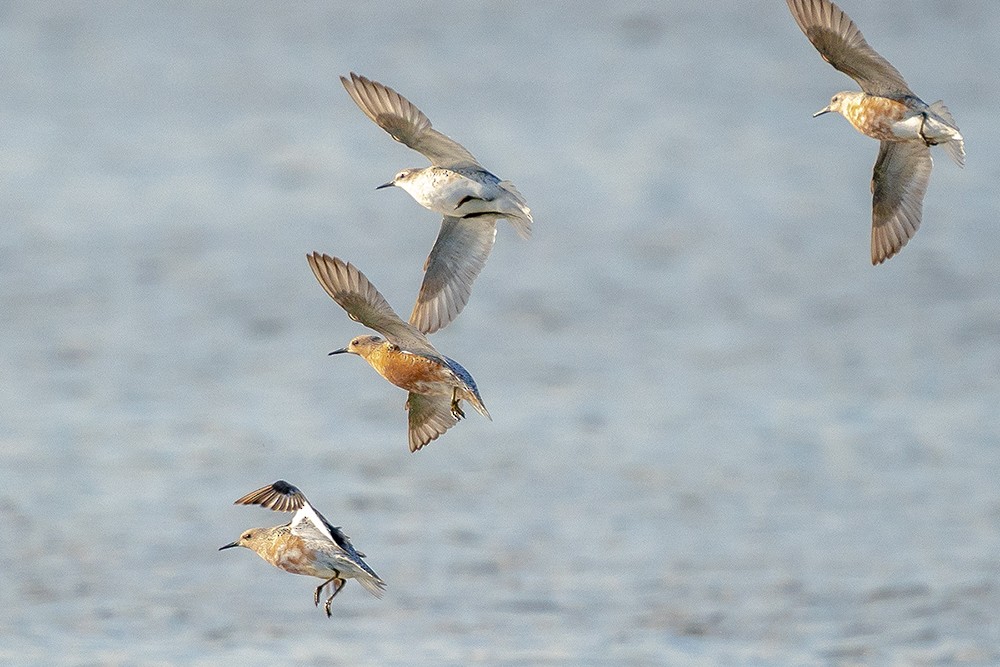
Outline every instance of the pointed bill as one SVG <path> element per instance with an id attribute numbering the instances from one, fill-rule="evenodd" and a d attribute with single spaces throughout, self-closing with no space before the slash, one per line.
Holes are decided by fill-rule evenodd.
<path id="1" fill-rule="evenodd" d="M 854 22 L 835 4 L 827 0 L 786 0 L 792 15 L 803 32 L 825 60 L 838 70 L 848 75 L 858 83 L 863 91 L 871 95 L 894 98 L 913 94 L 898 70 L 871 48 Z"/>
<path id="2" fill-rule="evenodd" d="M 872 264 L 879 264 L 896 254 L 916 232 L 921 222 L 923 200 L 928 184 L 932 168 L 932 160 L 929 149 L 920 142 L 882 142 L 873 172 L 872 187 L 873 199 Z"/>
<path id="3" fill-rule="evenodd" d="M 463 146 L 432 128 L 430 121 L 418 108 L 393 89 L 352 72 L 349 78 L 341 76 L 341 82 L 360 109 L 374 122 L 396 140 L 421 153 L 434 165 L 449 168 L 479 166 L 478 162 Z"/>
<path id="4" fill-rule="evenodd" d="M 496 219 L 484 218 L 463 220 L 453 217 L 444 217 L 439 234 L 425 264 L 425 275 L 409 322 L 419 330 L 427 334 L 432 333 L 446 326 L 455 319 L 465 306 L 471 294 L 473 283 L 485 265 L 494 244 L 496 233 Z"/>

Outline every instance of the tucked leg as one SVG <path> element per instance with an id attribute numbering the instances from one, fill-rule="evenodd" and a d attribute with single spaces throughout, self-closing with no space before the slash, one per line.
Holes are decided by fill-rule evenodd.
<path id="1" fill-rule="evenodd" d="M 453 388 L 453 397 L 451 403 L 451 411 L 454 417 L 459 420 L 465 418 L 465 414 L 460 405 L 460 400 L 461 400 L 458 396 L 458 392 L 457 388 Z"/>
<path id="2" fill-rule="evenodd" d="M 921 116 L 921 123 L 919 131 L 919 135 L 924 142 L 926 146 L 932 146 L 937 145 L 938 142 L 934 140 L 927 137 L 924 132 L 928 117 L 926 113 L 922 113 Z"/>

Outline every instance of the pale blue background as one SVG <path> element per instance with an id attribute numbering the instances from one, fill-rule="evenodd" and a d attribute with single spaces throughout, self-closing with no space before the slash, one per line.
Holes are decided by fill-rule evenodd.
<path id="1" fill-rule="evenodd" d="M 809 118 L 836 91 L 855 85 L 818 58 L 780 0 L 743 2 L 275 3 L 4 3 L 0 8 L 0 306 L 0 662 L 70 665 L 265 664 L 355 665 L 982 664 L 1000 662 L 1000 297 L 997 93 L 1000 68 L 1000 4 L 989 1 L 843 2 L 870 40 L 928 102 L 944 97 L 968 141 L 968 166 L 960 171 L 938 150 L 922 229 L 901 255 L 877 269 L 869 266 L 870 174 L 878 146 L 837 117 Z M 373 191 L 401 168 L 425 163 L 366 120 L 336 78 L 353 70 L 394 86 L 526 196 L 536 217 L 535 237 L 525 243 L 505 224 L 465 313 L 432 341 L 474 373 L 495 421 L 474 415 L 417 455 L 406 451 L 404 393 L 381 380 L 360 359 L 325 356 L 362 331 L 316 285 L 303 256 L 316 249 L 355 261 L 404 315 L 410 309 L 439 220 L 399 191 Z M 248 551 L 215 551 L 249 526 L 279 523 L 284 517 L 231 500 L 278 477 L 291 480 L 352 537 L 390 587 L 380 602 L 349 582 L 329 620 L 311 605 L 313 580 L 276 571 Z"/>

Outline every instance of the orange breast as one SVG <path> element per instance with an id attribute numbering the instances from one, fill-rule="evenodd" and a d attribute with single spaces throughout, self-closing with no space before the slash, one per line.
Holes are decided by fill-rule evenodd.
<path id="1" fill-rule="evenodd" d="M 310 549 L 300 537 L 289 534 L 283 534 L 272 541 L 266 555 L 266 559 L 274 565 L 286 571 L 297 574 L 314 575 L 315 568 Z"/>
<path id="2" fill-rule="evenodd" d="M 858 131 L 866 135 L 882 141 L 896 141 L 900 140 L 892 132 L 892 125 L 903 118 L 909 110 L 907 106 L 901 102 L 886 98 L 871 96 L 865 96 L 849 104 L 844 115 Z"/>
<path id="3" fill-rule="evenodd" d="M 434 361 L 417 355 L 404 353 L 384 346 L 370 356 L 369 360 L 379 373 L 393 384 L 406 390 L 422 394 L 435 393 L 436 385 L 447 381 L 448 373 L 441 365 Z M 447 391 L 447 387 L 443 387 L 437 391 Z"/>

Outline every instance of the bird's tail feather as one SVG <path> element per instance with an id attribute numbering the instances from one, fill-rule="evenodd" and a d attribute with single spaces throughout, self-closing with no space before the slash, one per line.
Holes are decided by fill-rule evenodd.
<path id="1" fill-rule="evenodd" d="M 511 194 L 519 209 L 519 212 L 507 212 L 507 218 L 520 236 L 526 239 L 530 238 L 531 234 L 531 226 L 533 222 L 530 209 L 527 205 L 525 199 L 515 187 L 513 183 L 505 180 L 500 182 L 499 185 L 502 189 Z"/>
<path id="2" fill-rule="evenodd" d="M 964 139 L 957 127 L 954 118 L 948 108 L 944 105 L 943 101 L 939 100 L 929 106 L 929 111 L 940 118 L 948 127 L 951 136 L 949 140 L 941 144 L 953 161 L 961 167 L 964 167 L 965 160 Z"/>
<path id="3" fill-rule="evenodd" d="M 370 593 L 377 598 L 382 598 L 386 585 L 382 579 L 376 576 L 366 573 L 367 576 L 359 576 L 355 579 Z"/>

